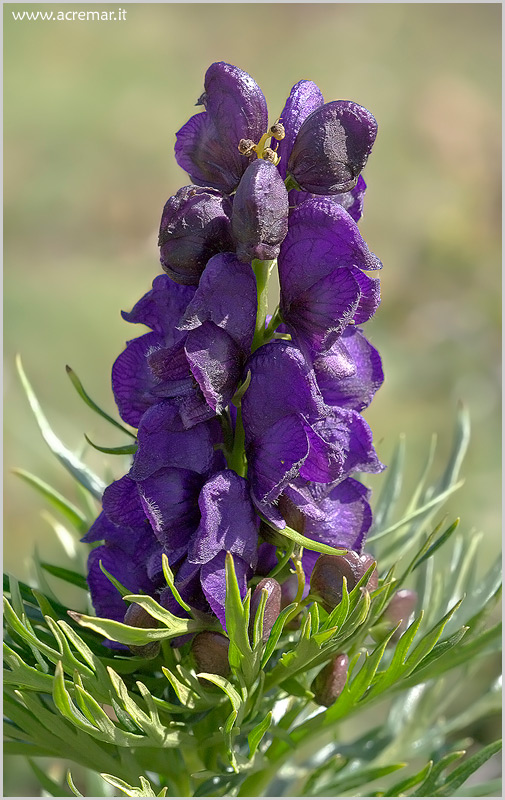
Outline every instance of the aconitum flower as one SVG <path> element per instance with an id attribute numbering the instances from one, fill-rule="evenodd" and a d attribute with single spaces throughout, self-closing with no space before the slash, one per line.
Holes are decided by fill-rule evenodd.
<path id="1" fill-rule="evenodd" d="M 232 192 L 237 186 L 249 163 L 249 158 L 239 153 L 238 144 L 243 139 L 258 142 L 267 128 L 267 107 L 265 98 L 254 80 L 243 70 L 223 62 L 211 64 L 205 75 L 205 90 L 197 102 L 205 107 L 205 112 L 193 116 L 178 132 L 175 153 L 178 164 L 189 173 L 193 182 L 199 185 L 213 187 L 226 193 Z"/>

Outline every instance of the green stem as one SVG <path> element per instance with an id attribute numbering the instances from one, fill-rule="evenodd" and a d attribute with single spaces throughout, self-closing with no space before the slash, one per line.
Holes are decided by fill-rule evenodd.
<path id="1" fill-rule="evenodd" d="M 236 472 L 240 477 L 246 477 L 247 473 L 247 463 L 245 455 L 245 433 L 242 420 L 241 408 L 238 406 L 237 411 L 233 448 L 230 455 L 227 460 L 228 467 Z"/>
<path id="2" fill-rule="evenodd" d="M 255 331 L 252 346 L 252 352 L 262 345 L 264 341 L 265 326 L 266 318 L 268 311 L 268 284 L 271 273 L 276 260 L 262 261 L 255 259 L 252 262 L 252 268 L 256 277 L 257 289 L 257 311 Z"/>

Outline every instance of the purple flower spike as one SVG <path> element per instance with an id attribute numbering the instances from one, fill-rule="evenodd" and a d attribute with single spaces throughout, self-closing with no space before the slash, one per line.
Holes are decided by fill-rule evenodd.
<path id="1" fill-rule="evenodd" d="M 216 190 L 187 186 L 180 189 L 165 205 L 162 216 L 159 235 L 160 259 L 164 271 L 177 283 L 196 286 L 208 260 L 218 252 L 225 252 L 234 250 L 230 220 L 232 206 L 231 201 Z"/>
<path id="2" fill-rule="evenodd" d="M 268 121 L 266 101 L 256 82 L 243 70 L 223 62 L 217 62 L 210 66 L 205 75 L 205 90 L 199 101 L 207 109 L 203 113 L 195 115 L 178 131 L 175 152 L 177 163 L 190 174 L 192 182 L 202 186 L 209 186 L 230 194 L 237 186 L 249 163 L 249 159 L 239 153 L 238 144 L 242 138 L 258 142 L 267 129 Z"/>
<path id="3" fill-rule="evenodd" d="M 252 259 L 269 260 L 276 258 L 279 252 L 280 245 L 286 236 L 288 228 L 288 194 L 278 169 L 270 162 L 259 159 L 249 165 L 241 180 L 234 198 L 232 218 L 232 230 L 237 246 L 237 256 L 241 261 L 249 263 Z"/>
<path id="4" fill-rule="evenodd" d="M 326 195 L 350 191 L 355 186 L 359 175 L 366 163 L 377 134 L 377 123 L 372 114 L 360 105 L 349 101 L 333 101 L 318 108 L 309 115 L 302 125 L 295 140 L 288 164 L 288 173 L 294 178 L 300 189 L 317 194 Z"/>

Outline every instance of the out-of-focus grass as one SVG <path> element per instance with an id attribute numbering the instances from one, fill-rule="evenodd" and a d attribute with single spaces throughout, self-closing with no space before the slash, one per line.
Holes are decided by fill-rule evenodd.
<path id="1" fill-rule="evenodd" d="M 8 471 L 15 465 L 35 472 L 75 498 L 74 487 L 43 445 L 14 373 L 14 353 L 19 352 L 53 427 L 71 447 L 81 447 L 84 431 L 101 444 L 120 444 L 118 436 L 81 404 L 65 375 L 66 362 L 77 371 L 91 395 L 110 411 L 114 410 L 109 381 L 111 364 L 128 340 L 140 332 L 120 319 L 119 309 L 131 307 L 159 271 L 155 236 L 164 201 L 188 180 L 173 160 L 174 133 L 193 112 L 207 66 L 218 59 L 237 64 L 252 74 L 267 95 L 272 120 L 278 116 L 291 86 L 302 77 L 316 81 L 327 99 L 353 98 L 371 110 L 379 121 L 379 135 L 364 176 L 368 186 L 362 230 L 367 242 L 383 261 L 382 306 L 366 331 L 383 356 L 386 381 L 366 415 L 374 431 L 380 457 L 387 463 L 400 431 L 408 435 L 412 477 L 419 468 L 432 431 L 440 432 L 440 465 L 447 454 L 457 400 L 468 403 L 473 421 L 472 445 L 464 469 L 466 487 L 450 502 L 450 514 L 463 516 L 463 525 L 486 531 L 486 559 L 494 559 L 498 548 L 500 479 L 499 354 L 500 296 L 500 6 L 496 4 L 390 4 L 123 4 L 128 17 L 122 22 L 14 22 L 12 10 L 50 8 L 46 5 L 4 5 L 5 59 L 5 567 L 22 578 L 35 540 L 49 557 L 57 554 L 47 524 L 40 519 L 40 499 Z M 107 456 L 112 475 L 120 475 L 124 465 Z M 93 453 L 91 463 L 102 470 L 104 461 Z"/>

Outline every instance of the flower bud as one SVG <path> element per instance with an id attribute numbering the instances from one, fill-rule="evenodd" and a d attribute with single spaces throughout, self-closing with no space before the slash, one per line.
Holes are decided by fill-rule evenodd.
<path id="1" fill-rule="evenodd" d="M 196 667 L 198 672 L 204 672 L 219 675 L 226 678 L 230 672 L 230 667 L 228 658 L 229 640 L 221 634 L 209 631 L 205 631 L 196 635 L 193 640 L 191 650 L 195 660 Z M 208 685 L 207 680 L 204 684 Z"/>
<path id="2" fill-rule="evenodd" d="M 251 598 L 249 631 L 251 639 L 253 633 L 256 614 L 259 607 L 263 589 L 268 591 L 263 620 L 262 641 L 266 643 L 274 624 L 279 615 L 281 608 L 281 587 L 277 580 L 273 578 L 264 578 L 258 584 L 253 593 Z"/>
<path id="3" fill-rule="evenodd" d="M 311 593 L 320 597 L 323 607 L 329 612 L 342 601 L 343 578 L 346 577 L 347 591 L 351 591 L 375 560 L 370 554 L 359 554 L 349 550 L 346 554 L 340 556 L 334 555 L 321 555 L 317 560 L 311 575 L 310 586 Z M 374 569 L 366 585 L 367 591 L 371 592 L 378 588 L 378 580 L 377 569 Z"/>
<path id="4" fill-rule="evenodd" d="M 359 175 L 366 163 L 377 134 L 377 123 L 372 114 L 360 105 L 349 101 L 333 101 L 319 107 L 310 114 L 302 124 L 295 140 L 287 166 L 288 173 L 293 177 L 300 189 L 317 194 L 326 195 L 348 191 L 354 187 Z"/>
<path id="5" fill-rule="evenodd" d="M 128 608 L 124 617 L 124 623 L 132 627 L 148 629 L 149 628 L 157 628 L 159 624 L 158 620 L 154 619 L 150 614 L 137 603 L 132 603 Z M 161 645 L 159 641 L 153 641 L 143 645 L 128 645 L 131 652 L 140 657 L 147 658 L 154 658 L 158 655 Z"/>
<path id="6" fill-rule="evenodd" d="M 331 706 L 340 695 L 346 683 L 349 660 L 347 654 L 341 654 L 337 656 L 322 669 L 313 681 L 311 688 L 315 696 L 313 701 L 326 707 Z"/>
<path id="7" fill-rule="evenodd" d="M 384 614 L 385 619 L 394 626 L 401 622 L 400 626 L 395 632 L 391 641 L 397 641 L 408 626 L 409 620 L 413 613 L 417 602 L 418 596 L 416 592 L 408 589 L 400 589 L 392 598 Z"/>
<path id="8" fill-rule="evenodd" d="M 263 159 L 258 159 L 250 164 L 243 175 L 236 192 L 233 203 L 232 222 L 232 232 L 237 245 L 236 253 L 240 261 L 249 262 L 254 259 L 269 260 L 276 258 L 279 252 L 280 246 L 287 233 L 288 227 L 288 196 L 286 188 L 278 170 L 273 164 Z"/>
<path id="9" fill-rule="evenodd" d="M 177 283 L 188 285 L 197 285 L 208 260 L 217 253 L 233 251 L 234 247 L 231 232 L 231 201 L 216 190 L 191 186 L 181 187 L 177 193 L 167 201 L 163 210 L 159 233 L 160 259 L 164 271 Z"/>

